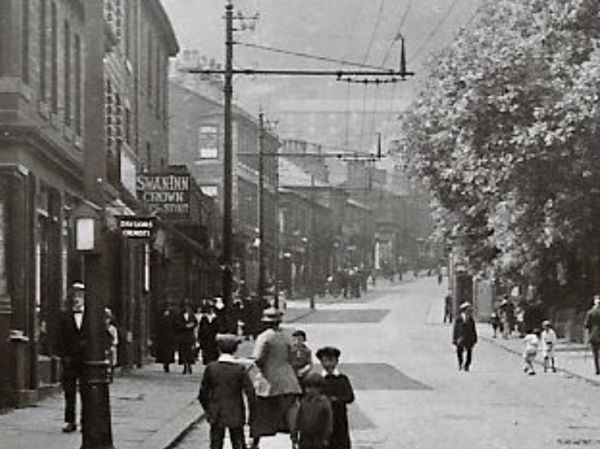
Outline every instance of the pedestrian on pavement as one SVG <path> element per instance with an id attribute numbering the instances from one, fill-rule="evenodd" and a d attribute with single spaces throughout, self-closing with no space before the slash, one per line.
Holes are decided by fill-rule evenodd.
<path id="1" fill-rule="evenodd" d="M 182 309 L 176 321 L 178 346 L 179 364 L 184 366 L 182 374 L 192 374 L 192 366 L 195 362 L 194 357 L 194 348 L 196 340 L 195 335 L 195 329 L 198 323 L 191 306 L 191 301 L 187 298 L 182 301 Z"/>
<path id="2" fill-rule="evenodd" d="M 341 351 L 337 348 L 328 346 L 322 348 L 317 351 L 316 355 L 323 367 L 323 375 L 324 381 L 323 394 L 330 400 L 333 413 L 333 421 L 332 432 L 328 449 L 350 449 L 351 443 L 348 420 L 347 406 L 353 402 L 355 398 L 353 389 L 349 378 L 344 374 L 340 372 L 338 368 Z"/>
<path id="3" fill-rule="evenodd" d="M 118 331 L 117 327 L 115 325 L 115 319 L 113 314 L 110 308 L 105 308 L 106 341 L 106 357 L 110 364 L 109 368 L 112 375 L 117 364 L 117 351 L 119 342 Z"/>
<path id="4" fill-rule="evenodd" d="M 209 301 L 202 305 L 198 328 L 198 340 L 202 356 L 202 361 L 203 365 L 207 365 L 212 362 L 218 360 L 219 352 L 217 341 L 218 327 L 218 321 L 212 305 Z"/>
<path id="5" fill-rule="evenodd" d="M 234 356 L 241 341 L 238 336 L 231 334 L 220 334 L 217 341 L 220 353 L 218 360 L 210 362 L 204 371 L 198 396 L 199 401 L 206 413 L 207 421 L 210 425 L 210 449 L 223 449 L 225 431 L 228 429 L 232 449 L 241 449 L 245 448 L 244 435 L 244 427 L 247 415 L 244 397 L 246 397 L 249 409 L 252 409 L 254 402 L 254 392 L 252 384 L 245 366 L 239 363 Z"/>
<path id="6" fill-rule="evenodd" d="M 555 361 L 555 355 L 554 355 L 557 338 L 556 334 L 549 320 L 544 320 L 542 324 L 543 328 L 540 339 L 544 366 L 544 373 L 550 368 L 554 372 L 556 372 Z"/>
<path id="7" fill-rule="evenodd" d="M 534 329 L 527 333 L 523 339 L 524 347 L 523 357 L 524 363 L 524 372 L 530 375 L 535 375 L 536 373 L 533 364 L 536 358 L 540 343 L 538 336 L 539 332 L 539 329 Z"/>
<path id="8" fill-rule="evenodd" d="M 155 362 L 162 364 L 164 373 L 169 373 L 170 369 L 170 364 L 174 363 L 175 359 L 176 339 L 176 318 L 173 312 L 171 302 L 166 302 L 164 309 L 157 322 L 157 326 L 153 341 L 155 350 Z"/>
<path id="9" fill-rule="evenodd" d="M 313 366 L 312 356 L 312 352 L 306 343 L 307 338 L 306 333 L 302 330 L 297 330 L 292 333 L 293 342 L 292 347 L 291 363 L 302 387 L 303 385 L 303 381 L 307 375 L 311 370 Z"/>
<path id="10" fill-rule="evenodd" d="M 587 331 L 587 340 L 591 347 L 593 356 L 596 375 L 600 375 L 600 365 L 599 361 L 600 351 L 600 295 L 594 295 L 593 306 L 587 313 L 584 322 L 584 326 Z"/>
<path id="11" fill-rule="evenodd" d="M 544 315 L 543 304 L 539 297 L 536 297 L 526 303 L 523 312 L 523 321 L 524 331 L 527 335 L 530 332 L 535 329 L 541 329 L 542 323 L 544 320 Z"/>
<path id="12" fill-rule="evenodd" d="M 475 323 L 472 314 L 472 306 L 470 302 L 465 302 L 460 305 L 459 310 L 460 312 L 455 321 L 453 331 L 453 344 L 455 345 L 459 369 L 469 372 L 472 361 L 472 351 L 474 346 L 477 342 L 477 333 Z M 466 352 L 466 358 L 464 357 Z"/>
<path id="13" fill-rule="evenodd" d="M 504 295 L 503 299 L 499 307 L 500 314 L 502 322 L 502 333 L 504 339 L 508 339 L 513 331 L 515 319 L 515 311 L 513 303 L 508 296 L 509 295 Z"/>
<path id="14" fill-rule="evenodd" d="M 502 323 L 500 318 L 499 313 L 496 309 L 491 315 L 490 318 L 490 322 L 493 332 L 493 338 L 497 338 L 497 336 L 498 332 L 502 333 Z"/>
<path id="15" fill-rule="evenodd" d="M 291 363 L 292 345 L 291 339 L 280 329 L 283 314 L 275 308 L 268 308 L 263 313 L 262 321 L 267 329 L 258 336 L 256 340 L 253 355 L 258 372 L 254 383 L 256 396 L 256 406 L 250 424 L 250 429 L 253 440 L 253 447 L 257 449 L 261 437 L 274 435 L 279 432 L 289 433 L 296 418 L 298 402 L 297 397 L 302 393 L 301 388 Z"/>
<path id="16" fill-rule="evenodd" d="M 331 439 L 333 428 L 333 413 L 331 404 L 329 400 L 322 392 L 324 388 L 324 379 L 319 373 L 309 373 L 305 379 L 305 392 L 300 402 L 299 408 L 294 427 L 292 431 L 292 439 L 299 449 L 330 449 L 329 443 Z"/>
<path id="17" fill-rule="evenodd" d="M 452 295 L 449 293 L 445 296 L 444 301 L 444 312 L 443 323 L 452 323 L 453 319 L 453 305 L 454 303 Z"/>
<path id="18" fill-rule="evenodd" d="M 58 330 L 56 342 L 56 350 L 61 359 L 62 369 L 62 385 L 64 390 L 65 406 L 65 412 L 64 416 L 65 426 L 62 431 L 68 433 L 77 431 L 76 416 L 76 400 L 78 385 L 80 389 L 86 355 L 85 314 L 85 288 L 84 284 L 77 282 L 72 285 L 71 294 L 67 305 L 68 309 L 59 315 Z"/>

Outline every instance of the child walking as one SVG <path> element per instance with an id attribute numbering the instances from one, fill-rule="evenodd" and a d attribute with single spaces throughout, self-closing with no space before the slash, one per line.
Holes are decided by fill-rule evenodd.
<path id="1" fill-rule="evenodd" d="M 303 380 L 311 370 L 313 365 L 312 358 L 312 353 L 306 344 L 306 333 L 300 329 L 293 332 L 292 336 L 294 340 L 292 345 L 291 364 L 301 385 L 303 384 Z"/>
<path id="2" fill-rule="evenodd" d="M 218 335 L 217 342 L 220 353 L 218 360 L 211 362 L 207 365 L 202 378 L 198 398 L 206 413 L 207 420 L 210 425 L 210 449 L 223 449 L 225 430 L 228 428 L 232 449 L 244 449 L 244 425 L 246 421 L 246 413 L 243 395 L 246 395 L 250 408 L 254 402 L 254 392 L 253 387 L 245 367 L 236 361 L 233 355 L 240 344 L 240 340 L 236 335 Z"/>
<path id="3" fill-rule="evenodd" d="M 557 338 L 556 334 L 551 325 L 550 321 L 546 320 L 542 323 L 543 329 L 541 335 L 541 344 L 544 368 L 544 373 L 551 367 L 552 372 L 556 373 L 554 350 Z"/>
<path id="4" fill-rule="evenodd" d="M 339 349 L 332 347 L 325 347 L 318 350 L 316 354 L 323 367 L 324 386 L 323 391 L 324 395 L 328 397 L 331 402 L 333 413 L 333 424 L 332 433 L 328 449 L 350 449 L 351 445 L 349 430 L 347 411 L 347 405 L 354 401 L 354 393 L 350 382 L 347 376 L 339 372 L 338 367 L 339 360 L 341 353 Z"/>
<path id="5" fill-rule="evenodd" d="M 324 379 L 319 373 L 309 373 L 304 380 L 304 394 L 301 400 L 295 422 L 295 426 L 292 430 L 292 440 L 298 449 L 326 449 L 330 447 L 329 444 L 333 429 L 333 413 L 330 400 L 321 393 L 324 386 Z"/>
<path id="6" fill-rule="evenodd" d="M 530 375 L 535 375 L 536 373 L 533 364 L 533 362 L 536 358 L 539 346 L 539 340 L 538 336 L 539 330 L 535 329 L 536 330 L 531 331 L 525 336 L 523 340 L 525 345 L 523 356 L 524 362 L 524 372 Z"/>

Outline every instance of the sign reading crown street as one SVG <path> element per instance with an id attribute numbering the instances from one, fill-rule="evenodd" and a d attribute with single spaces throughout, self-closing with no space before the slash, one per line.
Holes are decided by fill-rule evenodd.
<path id="1" fill-rule="evenodd" d="M 154 217 L 121 216 L 123 217 L 119 217 L 119 226 L 123 237 L 135 239 L 150 239 L 152 236 L 153 230 L 155 226 L 155 221 Z"/>
<path id="2" fill-rule="evenodd" d="M 190 174 L 174 173 L 158 173 L 154 174 L 144 173 L 137 176 L 136 183 L 137 197 L 153 210 L 163 215 L 176 216 L 188 216 L 190 207 L 190 185 L 191 183 Z"/>

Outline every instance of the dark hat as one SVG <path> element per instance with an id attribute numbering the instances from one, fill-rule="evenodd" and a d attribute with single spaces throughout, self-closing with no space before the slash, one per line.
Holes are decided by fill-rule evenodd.
<path id="1" fill-rule="evenodd" d="M 337 348 L 330 346 L 325 346 L 327 347 L 320 348 L 316 353 L 316 357 L 320 360 L 324 358 L 334 358 L 338 359 L 341 355 L 341 351 Z"/>
<path id="2" fill-rule="evenodd" d="M 263 311 L 262 317 L 261 321 L 265 323 L 279 323 L 282 321 L 283 317 L 283 312 L 280 311 L 274 307 L 269 307 Z"/>
<path id="3" fill-rule="evenodd" d="M 309 372 L 303 380 L 303 385 L 306 387 L 315 387 L 320 388 L 324 386 L 324 379 L 319 373 L 313 372 Z"/>
<path id="4" fill-rule="evenodd" d="M 304 339 L 306 339 L 306 332 L 302 330 L 296 330 L 292 333 L 292 337 L 301 337 Z"/>
<path id="5" fill-rule="evenodd" d="M 217 334 L 216 341 L 220 351 L 226 353 L 232 353 L 236 351 L 238 347 L 242 340 L 236 335 L 232 334 Z"/>

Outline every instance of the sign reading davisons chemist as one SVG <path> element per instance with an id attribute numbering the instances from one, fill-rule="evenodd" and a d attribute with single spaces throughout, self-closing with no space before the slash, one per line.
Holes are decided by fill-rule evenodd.
<path id="1" fill-rule="evenodd" d="M 121 216 L 123 217 L 119 217 L 119 227 L 123 237 L 135 239 L 150 239 L 152 236 L 153 230 L 155 226 L 155 217 L 149 217 Z"/>
<path id="2" fill-rule="evenodd" d="M 146 173 L 137 175 L 136 182 L 137 197 L 155 211 L 164 215 L 188 215 L 190 206 L 189 204 L 191 183 L 190 174 L 172 173 L 151 174 Z"/>

